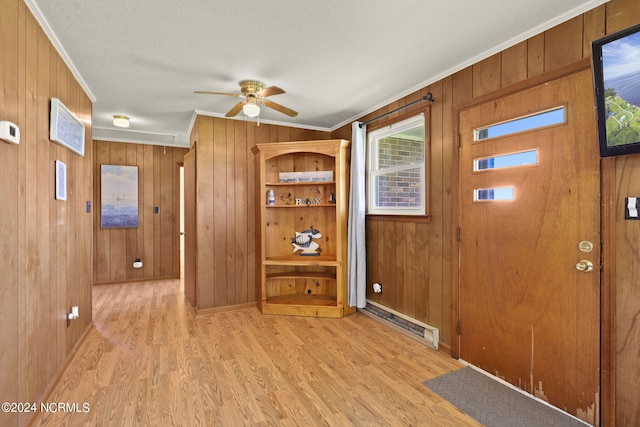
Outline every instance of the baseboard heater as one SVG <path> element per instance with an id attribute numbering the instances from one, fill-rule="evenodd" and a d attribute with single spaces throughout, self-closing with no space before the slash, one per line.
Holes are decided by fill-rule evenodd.
<path id="1" fill-rule="evenodd" d="M 439 329 L 419 321 L 401 313 L 395 311 L 371 300 L 367 299 L 367 304 L 363 310 L 370 314 L 380 318 L 413 334 L 418 336 L 424 338 L 429 346 L 436 350 L 438 349 L 439 337 Z"/>

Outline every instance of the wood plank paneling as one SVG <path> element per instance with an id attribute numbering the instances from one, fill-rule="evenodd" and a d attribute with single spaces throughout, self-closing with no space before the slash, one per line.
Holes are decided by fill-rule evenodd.
<path id="1" fill-rule="evenodd" d="M 195 231 L 197 240 L 197 266 L 196 285 L 198 308 L 203 307 L 209 308 L 214 307 L 215 299 L 214 259 L 216 254 L 216 243 L 214 239 L 214 147 L 214 137 L 213 118 L 200 116 L 197 120 L 194 128 L 197 133 L 196 168 L 196 183 L 197 187 L 196 202 L 196 212 L 197 222 Z"/>
<path id="2" fill-rule="evenodd" d="M 247 175 L 247 199 L 246 203 L 247 217 L 247 258 L 246 262 L 247 274 L 247 302 L 256 302 L 257 295 L 255 290 L 259 283 L 255 267 L 259 261 L 257 258 L 257 240 L 258 230 L 256 222 L 257 213 L 255 207 L 251 201 L 256 201 L 256 183 L 259 182 L 256 175 L 254 157 L 252 150 L 255 146 L 256 136 L 256 125 L 252 122 L 247 124 L 246 144 L 247 150 L 246 155 Z M 240 295 L 237 296 L 241 300 Z"/>
<path id="3" fill-rule="evenodd" d="M 583 25 L 583 17 L 580 15 L 553 28 L 545 32 L 545 71 L 550 71 L 575 62 L 583 58 L 583 35 L 582 31 Z M 590 57 L 590 54 L 585 55 Z"/>
<path id="4" fill-rule="evenodd" d="M 50 261 L 50 256 L 58 253 L 58 235 L 59 221 L 56 210 L 51 208 L 56 203 L 50 200 L 50 179 L 49 174 L 52 169 L 50 158 L 56 159 L 57 146 L 49 143 L 47 130 L 49 107 L 48 98 L 51 93 L 50 82 L 55 80 L 57 71 L 55 60 L 51 60 L 50 56 L 51 46 L 46 42 L 47 38 L 43 31 L 39 28 L 37 33 L 38 65 L 37 95 L 38 99 L 37 112 L 37 134 L 36 179 L 37 183 L 36 194 L 36 219 L 37 239 L 35 251 L 40 253 L 36 264 L 38 281 L 40 284 L 37 296 L 41 309 L 37 320 L 38 324 L 38 354 L 44 356 L 44 360 L 39 361 L 37 368 L 37 388 L 43 391 L 53 374 L 51 370 L 52 356 L 51 352 L 55 344 L 53 332 L 54 328 L 50 320 L 51 312 L 51 299 L 57 290 L 58 278 L 58 263 Z"/>
<path id="5" fill-rule="evenodd" d="M 441 256 L 443 265 L 442 270 L 443 277 L 442 284 L 452 284 L 453 266 L 453 231 L 455 223 L 453 217 L 453 189 L 458 180 L 449 172 L 456 169 L 454 165 L 456 148 L 455 144 L 445 143 L 455 139 L 454 121 L 452 115 L 447 113 L 453 109 L 454 91 L 451 78 L 443 79 L 442 100 L 442 133 L 443 165 L 442 172 L 443 176 L 442 187 L 442 226 L 441 230 L 442 252 L 435 256 Z M 448 319 L 452 319 L 452 304 L 453 286 L 444 286 L 442 290 L 442 300 L 431 304 L 441 304 L 443 315 L 442 324 L 446 325 Z M 452 328 L 446 327 L 441 329 L 440 334 L 444 343 L 441 348 L 445 349 L 454 341 Z"/>
<path id="6" fill-rule="evenodd" d="M 605 16 L 606 6 L 602 5 L 584 14 L 583 25 L 583 57 L 590 57 L 592 49 L 591 42 L 605 36 Z"/>
<path id="7" fill-rule="evenodd" d="M 611 34 L 636 24 L 640 22 L 640 2 L 629 0 L 612 0 L 605 4 L 605 30 L 606 34 Z"/>
<path id="8" fill-rule="evenodd" d="M 129 228 L 125 230 L 126 245 L 124 250 L 126 260 L 135 260 L 136 254 L 139 254 L 138 242 L 142 243 L 139 233 L 145 228 L 140 226 L 135 228 Z M 137 166 L 138 148 L 140 146 L 133 144 L 126 144 L 125 149 L 126 156 L 125 165 L 130 166 Z M 141 209 L 144 199 L 144 187 L 140 185 L 140 191 L 138 197 L 138 211 L 141 216 L 145 212 Z M 135 279 L 140 278 L 142 271 L 135 269 L 130 272 L 130 278 Z M 144 183 L 144 175 L 138 168 L 138 175 L 139 185 Z"/>
<path id="9" fill-rule="evenodd" d="M 37 174 L 38 132 L 40 132 L 38 121 L 38 90 L 38 26 L 31 14 L 26 14 L 25 50 L 27 79 L 26 84 L 27 97 L 25 103 L 27 121 L 23 124 L 26 134 L 20 145 L 24 144 L 24 148 L 26 156 L 24 181 L 25 190 L 26 220 L 25 224 L 26 242 L 25 252 L 26 256 L 25 285 L 25 307 L 38 307 L 38 290 L 40 282 L 38 276 L 36 243 L 38 239 L 37 229 L 34 225 L 37 221 L 35 205 L 37 207 L 37 180 L 33 179 Z M 38 329 L 34 326 L 38 324 L 36 310 L 27 310 L 25 314 L 25 329 L 26 341 L 25 355 L 38 355 Z M 38 393 L 37 378 L 37 357 L 26 357 L 26 377 L 23 386 L 26 396 L 34 396 Z"/>
<path id="10" fill-rule="evenodd" d="M 214 268 L 214 281 L 216 285 L 214 291 L 214 307 L 228 306 L 227 297 L 228 288 L 227 283 L 227 243 L 227 212 L 226 208 L 228 195 L 227 190 L 227 169 L 234 166 L 228 164 L 227 153 L 227 120 L 219 118 L 213 118 L 213 155 L 214 159 L 213 172 L 213 180 L 214 184 L 213 193 L 213 240 L 215 245 L 213 262 Z"/>
<path id="11" fill-rule="evenodd" d="M 159 216 L 160 222 L 160 256 L 159 260 L 160 270 L 160 277 L 179 277 L 179 266 L 177 263 L 176 249 L 175 245 L 176 241 L 177 219 L 179 215 L 174 200 L 176 196 L 176 183 L 179 178 L 176 175 L 176 165 L 177 163 L 173 157 L 174 150 L 180 150 L 182 156 L 186 153 L 185 149 L 178 148 L 170 149 L 166 147 L 156 147 L 159 152 L 160 164 L 160 196 L 158 206 L 161 213 L 153 215 Z M 128 261 L 131 264 L 136 257 L 132 256 Z"/>
<path id="12" fill-rule="evenodd" d="M 591 41 L 604 35 L 635 24 L 640 20 L 640 4 L 629 0 L 614 0 L 570 20 L 460 71 L 429 87 L 437 101 L 432 107 L 430 133 L 432 150 L 430 199 L 433 211 L 430 224 L 417 224 L 415 234 L 412 228 L 405 227 L 400 238 L 393 234 L 393 220 L 367 220 L 368 282 L 391 282 L 380 295 L 368 292 L 368 297 L 404 314 L 414 313 L 416 319 L 440 328 L 440 336 L 445 352 L 453 340 L 451 316 L 452 288 L 451 280 L 452 258 L 452 232 L 454 228 L 451 217 L 453 178 L 449 172 L 454 170 L 455 137 L 451 109 L 453 105 L 516 83 L 589 56 Z M 411 240 L 421 240 L 421 246 L 415 252 L 419 265 L 428 266 L 421 271 L 418 266 L 415 284 L 410 281 L 404 284 L 394 283 L 401 274 L 393 269 L 401 268 L 411 275 L 411 264 L 398 265 L 388 255 L 406 250 Z M 409 96 L 391 103 L 359 119 L 365 121 L 408 102 Z M 415 305 L 405 306 L 409 299 L 397 286 L 404 286 L 416 293 Z M 350 138 L 350 125 L 332 131 L 332 137 Z M 424 238 L 421 228 L 429 230 Z M 632 376 L 630 382 L 640 378 L 640 373 L 638 377 Z M 373 124 L 385 123 L 383 119 Z M 399 304 L 399 294 L 404 302 Z"/>
<path id="13" fill-rule="evenodd" d="M 197 231 L 196 227 L 197 219 L 195 210 L 196 204 L 196 180 L 195 157 L 196 149 L 192 148 L 184 157 L 184 230 L 185 234 L 184 241 L 185 246 L 184 261 L 184 287 L 185 297 L 192 307 L 197 307 L 196 279 L 197 253 L 196 239 Z"/>
<path id="14" fill-rule="evenodd" d="M 530 78 L 543 73 L 545 70 L 544 66 L 545 52 L 545 33 L 542 33 L 527 40 L 527 63 L 528 77 Z"/>
<path id="15" fill-rule="evenodd" d="M 473 78 L 473 95 L 476 97 L 492 92 L 500 88 L 502 80 L 501 74 L 502 70 L 501 60 L 502 60 L 501 54 L 496 54 L 477 63 L 472 66 Z"/>
<path id="16" fill-rule="evenodd" d="M 616 378 L 616 400 L 618 425 L 630 426 L 640 424 L 640 405 L 637 398 L 637 385 L 640 378 L 640 364 L 637 357 L 640 346 L 640 324 L 636 321 L 640 315 L 640 289 L 637 278 L 640 273 L 640 228 L 635 221 L 625 221 L 623 214 L 625 197 L 640 194 L 640 157 L 635 155 L 616 158 L 616 186 L 617 200 L 615 200 L 619 217 L 615 235 L 616 247 L 615 269 L 616 291 L 616 367 L 618 374 Z"/>
<path id="17" fill-rule="evenodd" d="M 527 42 L 525 41 L 507 49 L 501 53 L 502 60 L 501 65 L 501 87 L 504 87 L 526 79 L 527 77 Z"/>
<path id="18" fill-rule="evenodd" d="M 26 115 L 33 112 L 33 96 L 27 96 L 33 94 L 36 67 L 32 61 L 36 56 L 28 54 L 34 49 L 27 50 L 27 32 L 36 30 L 34 19 L 28 20 L 29 15 L 23 2 L 19 2 L 17 19 L 18 29 L 16 35 L 18 41 L 16 55 L 17 65 L 18 92 L 17 105 L 17 123 L 24 133 L 20 136 L 23 141 L 18 151 L 17 180 L 24 183 L 18 190 L 16 202 L 17 210 L 17 225 L 15 229 L 25 231 L 18 234 L 16 254 L 26 254 L 27 236 L 35 230 L 26 224 L 33 224 L 32 210 L 27 209 L 27 199 L 26 178 L 29 174 L 27 168 L 33 168 L 32 162 L 27 161 L 27 148 L 33 145 L 25 141 L 32 135 L 26 131 L 30 128 L 35 129 L 33 114 Z M 17 344 L 15 349 L 17 356 L 15 371 L 17 381 L 12 383 L 6 390 L 10 392 L 17 388 L 17 401 L 26 401 L 29 374 L 27 357 L 30 344 L 27 339 L 27 324 L 29 316 L 27 309 L 28 296 L 27 287 L 29 283 L 27 279 L 28 260 L 23 256 L 18 259 L 17 267 L 17 292 L 16 319 L 11 318 L 11 308 L 6 313 L 9 317 L 9 322 L 16 320 L 17 326 Z M 28 414 L 17 414 L 18 423 L 24 424 Z M 11 354 L 2 355 L 0 359 L 11 361 Z M 0 389 L 4 389 L 5 383 L 0 379 Z M 13 16 L 8 8 L 8 16 Z M 4 68 L 0 66 L 0 76 Z M 0 105 L 8 105 L 1 100 Z M 2 301 L 12 301 L 3 297 Z M 25 53 L 17 56 L 17 52 Z M 0 182 L 7 182 L 0 178 Z M 0 45 L 5 46 L 1 40 Z M 0 87 L 5 85 L 0 82 Z"/>
<path id="19" fill-rule="evenodd" d="M 140 195 L 142 202 L 140 214 L 142 218 L 143 224 L 148 225 L 138 228 L 144 232 L 141 238 L 142 248 L 140 253 L 145 254 L 154 253 L 155 230 L 155 226 L 147 226 L 154 223 L 154 196 L 154 183 L 155 179 L 154 170 L 154 153 L 155 147 L 150 145 L 142 145 L 143 151 L 142 167 L 139 170 L 139 176 L 142 186 Z M 145 257 L 143 264 L 142 271 L 139 277 L 154 277 L 157 260 L 156 257 Z"/>
<path id="20" fill-rule="evenodd" d="M 415 238 L 405 243 L 402 251 L 398 251 L 402 262 L 400 271 L 403 272 L 402 277 L 398 278 L 398 282 L 401 283 L 402 297 L 401 306 L 405 309 L 403 313 L 415 319 L 416 307 L 416 289 L 417 285 L 416 280 L 416 265 L 418 261 L 415 256 L 419 246 L 425 246 L 423 242 L 428 240 L 427 236 L 417 234 L 418 228 L 416 223 L 408 222 L 401 223 L 401 236 L 408 236 L 413 235 Z"/>
<path id="21" fill-rule="evenodd" d="M 198 189 L 196 200 L 197 221 L 196 228 L 198 255 L 196 281 L 198 310 L 204 313 L 212 309 L 253 303 L 256 299 L 256 225 L 255 184 L 256 176 L 254 160 L 251 150 L 257 143 L 288 141 L 293 137 L 297 140 L 329 139 L 329 133 L 282 126 L 262 124 L 258 126 L 252 122 L 197 116 L 191 137 L 197 146 L 196 155 L 196 183 Z"/>
<path id="22" fill-rule="evenodd" d="M 157 210 L 161 194 L 161 175 L 162 170 L 160 154 L 160 147 L 154 146 L 153 149 L 153 176 L 152 189 L 153 199 L 151 204 L 153 213 L 152 220 L 152 224 L 153 224 L 151 232 L 153 236 L 152 238 L 153 254 L 161 254 L 161 220 L 160 211 Z M 162 278 L 160 262 L 154 262 L 153 276 Z M 157 256 L 156 259 L 160 261 L 161 256 Z"/>
<path id="23" fill-rule="evenodd" d="M 443 262 L 445 258 L 443 246 L 446 234 L 445 227 L 450 227 L 449 218 L 445 213 L 450 206 L 445 199 L 447 192 L 445 185 L 449 169 L 445 169 L 445 165 L 451 154 L 449 150 L 453 146 L 445 143 L 450 128 L 445 126 L 444 120 L 450 104 L 451 95 L 444 92 L 442 82 L 432 85 L 432 93 L 439 102 L 434 104 L 430 110 L 430 116 L 427 126 L 430 130 L 429 134 L 430 158 L 429 173 L 430 187 L 430 205 L 431 223 L 422 225 L 424 236 L 429 242 L 427 263 L 429 284 L 427 290 L 419 293 L 428 295 L 425 304 L 415 303 L 421 306 L 419 311 L 424 316 L 419 320 L 442 329 L 443 340 L 446 345 L 448 328 L 441 326 L 446 325 L 449 318 L 444 316 L 448 311 L 448 307 L 443 304 L 443 296 L 447 290 L 447 286 L 437 286 L 436 283 L 447 283 L 444 276 L 448 273 Z"/>
<path id="24" fill-rule="evenodd" d="M 93 144 L 96 155 L 93 169 L 96 177 L 93 191 L 95 219 L 93 230 L 93 238 L 95 255 L 93 259 L 94 283 L 107 283 L 166 277 L 177 277 L 179 273 L 178 256 L 176 241 L 177 223 L 179 217 L 176 186 L 179 179 L 176 166 L 187 152 L 186 148 L 154 146 L 95 140 Z M 123 229 L 104 229 L 100 228 L 101 165 L 115 165 L 136 166 L 138 170 L 138 188 L 139 224 L 137 228 Z M 133 269 L 133 263 L 139 257 L 143 263 L 143 269 Z M 154 207 L 159 207 L 159 214 L 154 213 Z"/>
<path id="25" fill-rule="evenodd" d="M 64 366 L 72 348 L 91 322 L 91 261 L 91 216 L 84 211 L 84 200 L 91 200 L 93 150 L 89 143 L 83 158 L 49 141 L 49 122 L 50 98 L 57 97 L 78 117 L 86 123 L 88 140 L 90 141 L 91 103 L 62 60 L 22 0 L 0 0 L 0 50 L 5 59 L 0 64 L 0 117 L 18 124 L 21 135 L 20 145 L 0 143 L 2 203 L 0 207 L 0 246 L 2 286 L 0 290 L 0 335 L 5 345 L 0 348 L 0 400 L 10 402 L 38 402 Z M 55 159 L 67 163 L 68 201 L 54 200 Z M 26 425 L 30 414 L 4 413 L 0 414 L 0 425 Z M 67 329 L 65 316 L 72 303 L 80 307 L 81 317 Z"/>
<path id="26" fill-rule="evenodd" d="M 94 231 L 93 237 L 94 245 L 94 257 L 93 262 L 94 266 L 101 265 L 99 269 L 94 267 L 94 283 L 111 282 L 111 260 L 110 255 L 111 237 L 111 233 L 99 233 Z M 98 202 L 100 195 L 100 184 L 99 179 L 101 172 L 101 164 L 110 164 L 109 155 L 109 144 L 94 144 L 95 160 L 94 170 L 95 184 L 98 188 L 94 195 L 93 211 L 96 218 L 94 222 L 94 230 L 100 227 L 100 206 Z"/>
<path id="27" fill-rule="evenodd" d="M 225 256 L 227 281 L 230 285 L 227 289 L 225 305 L 235 305 L 237 284 L 236 245 L 238 242 L 238 232 L 235 221 L 236 211 L 236 199 L 241 196 L 235 192 L 235 183 L 245 181 L 240 176 L 236 182 L 236 173 L 239 167 L 236 161 L 236 156 L 235 145 L 237 142 L 235 132 L 235 121 L 226 121 L 226 163 L 228 166 L 226 172 L 226 193 L 224 206 L 226 207 L 226 252 Z"/>
<path id="28" fill-rule="evenodd" d="M 234 138 L 232 145 L 234 152 L 234 173 L 233 192 L 234 207 L 233 224 L 229 224 L 235 228 L 235 236 L 233 240 L 234 260 L 234 276 L 235 286 L 230 290 L 235 292 L 233 296 L 234 305 L 239 301 L 244 303 L 248 302 L 249 288 L 253 291 L 253 287 L 248 284 L 248 265 L 247 261 L 249 244 L 248 239 L 248 201 L 246 196 L 248 192 L 248 187 L 254 187 L 253 182 L 248 179 L 248 169 L 254 165 L 253 159 L 249 159 L 247 153 L 251 152 L 247 146 L 247 121 L 234 121 Z"/>
<path id="29" fill-rule="evenodd" d="M 0 388 L 3 401 L 17 401 L 20 395 L 19 378 L 15 369 L 18 365 L 18 348 L 24 349 L 24 344 L 20 346 L 18 307 L 16 303 L 19 295 L 19 278 L 25 273 L 18 270 L 19 256 L 17 251 L 20 235 L 25 231 L 18 228 L 18 217 L 19 205 L 24 196 L 20 197 L 18 183 L 19 172 L 18 168 L 20 147 L 0 142 L 0 155 L 3 163 L 0 169 L 1 194 L 4 201 L 15 201 L 16 203 L 0 203 L 0 210 L 0 256 L 3 260 L 0 264 L 0 274 L 3 284 L 0 288 L 0 326 L 5 343 L 0 349 L 1 370 L 0 375 Z M 18 123 L 19 104 L 18 99 L 18 77 L 17 66 L 19 59 L 19 39 L 18 35 L 19 21 L 18 1 L 4 2 L 0 18 L 0 51 L 7 55 L 8 60 L 0 64 L 0 102 L 0 114 L 8 120 Z M 17 426 L 18 414 L 0 414 L 0 422 Z M 12 63 L 12 68 L 8 68 L 8 63 Z M 25 177 L 21 176 L 23 185 Z"/>
<path id="30" fill-rule="evenodd" d="M 608 183 L 605 189 L 613 188 L 614 194 L 602 194 L 603 200 L 611 204 L 610 210 L 616 214 L 612 225 L 604 224 L 603 229 L 613 229 L 608 241 L 614 245 L 613 258 L 605 261 L 611 261 L 615 266 L 605 264 L 604 268 L 615 268 L 613 274 L 606 274 L 602 277 L 613 281 L 603 283 L 603 289 L 612 290 L 615 303 L 611 316 L 604 319 L 615 318 L 615 324 L 605 327 L 605 332 L 613 331 L 613 337 L 604 337 L 605 345 L 611 339 L 615 348 L 615 355 L 604 354 L 604 369 L 613 368 L 614 372 L 612 378 L 607 371 L 604 385 L 612 385 L 614 390 L 604 390 L 603 394 L 607 399 L 603 405 L 603 419 L 608 425 L 631 426 L 640 424 L 640 402 L 637 398 L 637 384 L 640 379 L 640 366 L 637 356 L 640 351 L 640 333 L 637 326 L 638 308 L 640 297 L 637 284 L 638 270 L 640 266 L 637 243 L 640 239 L 640 229 L 634 221 L 623 220 L 624 197 L 635 196 L 640 190 L 638 185 L 640 174 L 640 156 L 633 155 L 615 158 L 615 183 Z M 627 0 L 613 0 L 585 14 L 583 43 L 585 47 L 593 40 L 636 24 L 640 22 L 640 2 Z M 584 53 L 586 57 L 591 55 L 590 49 Z M 609 313 L 608 306 L 604 313 Z"/>
<path id="31" fill-rule="evenodd" d="M 451 195 L 455 179 L 449 172 L 455 170 L 455 133 L 453 127 L 452 106 L 489 92 L 514 84 L 590 56 L 591 41 L 640 22 L 640 3 L 632 0 L 614 0 L 531 38 L 498 54 L 457 72 L 430 87 L 437 101 L 432 107 L 430 133 L 432 150 L 430 200 L 434 210 L 429 224 L 416 224 L 415 235 L 412 228 L 406 228 L 400 238 L 393 234 L 395 220 L 368 219 L 367 224 L 367 243 L 368 283 L 393 281 L 399 276 L 396 268 L 411 268 L 411 264 L 399 265 L 387 256 L 405 250 L 411 240 L 422 234 L 420 228 L 428 229 L 427 239 L 415 253 L 419 265 L 429 265 L 424 271 L 418 270 L 417 283 L 395 284 L 383 287 L 383 294 L 367 293 L 369 298 L 404 314 L 415 312 L 415 318 L 439 328 L 442 347 L 446 351 L 454 338 L 452 332 L 452 246 L 454 229 L 451 215 L 453 203 Z M 602 419 L 610 425 L 638 425 L 640 421 L 640 402 L 635 398 L 634 386 L 640 379 L 640 368 L 636 356 L 640 350 L 640 334 L 635 331 L 636 307 L 640 297 L 635 290 L 635 268 L 640 265 L 635 244 L 640 238 L 640 229 L 636 229 L 635 222 L 619 221 L 616 226 L 615 251 L 617 257 L 616 284 L 618 306 L 614 309 L 616 318 L 618 362 L 615 405 L 604 405 Z M 614 197 L 618 212 L 624 202 L 623 197 L 640 192 L 637 186 L 640 163 L 631 156 L 617 162 L 616 195 L 603 194 L 603 198 Z M 398 303 L 397 295 L 402 292 L 397 286 L 415 287 L 415 307 L 405 307 Z M 404 103 L 402 98 L 359 119 L 364 122 Z M 332 137 L 350 138 L 350 124 L 332 132 Z M 613 284 L 603 283 L 604 288 Z M 585 118 L 586 124 L 593 118 Z M 436 95 L 440 84 L 441 92 Z M 617 413 L 611 413 L 614 406 Z"/>

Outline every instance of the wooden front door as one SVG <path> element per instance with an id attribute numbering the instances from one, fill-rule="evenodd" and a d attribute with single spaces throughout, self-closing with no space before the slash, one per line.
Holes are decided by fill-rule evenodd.
<path id="1" fill-rule="evenodd" d="M 458 122 L 460 137 L 459 160 L 459 326 L 459 357 L 590 423 L 598 424 L 599 409 L 600 244 L 599 231 L 599 157 L 594 119 L 591 71 L 587 69 L 530 88 L 458 110 Z M 511 131 L 506 123 L 517 118 L 528 118 L 515 123 L 529 130 Z M 505 124 L 497 129 L 489 125 Z M 551 117 L 550 122 L 539 121 Z"/>

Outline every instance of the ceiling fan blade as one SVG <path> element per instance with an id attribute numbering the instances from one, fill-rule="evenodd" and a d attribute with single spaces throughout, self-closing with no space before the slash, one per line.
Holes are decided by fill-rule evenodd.
<path id="1" fill-rule="evenodd" d="M 196 91 L 193 93 L 199 94 L 203 94 L 220 95 L 224 95 L 238 97 L 244 97 L 244 95 L 242 94 L 232 93 L 222 92 L 202 91 Z"/>
<path id="2" fill-rule="evenodd" d="M 264 105 L 291 117 L 296 117 L 299 113 L 295 111 L 266 99 L 262 101 Z"/>
<path id="3" fill-rule="evenodd" d="M 243 101 L 238 103 L 235 106 L 225 114 L 225 117 L 235 117 L 242 109 L 245 102 Z"/>
<path id="4" fill-rule="evenodd" d="M 261 90 L 256 93 L 258 96 L 265 97 L 284 93 L 286 92 L 282 89 L 276 86 L 271 86 Z"/>

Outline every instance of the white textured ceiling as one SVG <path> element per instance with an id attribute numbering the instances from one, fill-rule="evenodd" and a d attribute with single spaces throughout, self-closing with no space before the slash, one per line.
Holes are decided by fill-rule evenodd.
<path id="1" fill-rule="evenodd" d="M 595 7 L 607 0 L 476 0 L 458 1 L 410 0 L 232 0 L 25 0 L 93 100 L 94 137 L 183 146 L 188 146 L 190 126 L 195 112 L 222 117 L 239 99 L 231 97 L 193 94 L 197 90 L 239 92 L 238 81 L 245 79 L 257 79 L 282 88 L 287 92 L 269 99 L 300 112 L 297 118 L 291 118 L 267 108 L 262 108 L 261 122 L 325 130 L 332 130 L 394 100 L 490 55 Z M 120 131 L 111 124 L 113 114 L 123 114 L 132 118 L 129 131 Z"/>

